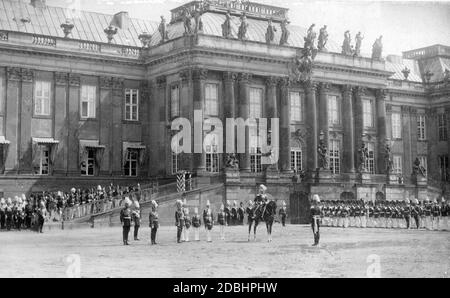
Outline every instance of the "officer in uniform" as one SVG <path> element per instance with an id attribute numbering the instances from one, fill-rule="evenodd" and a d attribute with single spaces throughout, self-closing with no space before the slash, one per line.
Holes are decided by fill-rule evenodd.
<path id="1" fill-rule="evenodd" d="M 140 205 L 136 197 L 135 199 L 134 197 L 133 202 L 132 220 L 134 223 L 134 240 L 136 241 L 140 241 L 139 237 L 138 239 L 138 234 L 141 222 L 141 214 Z"/>
<path id="2" fill-rule="evenodd" d="M 220 233 L 220 238 L 221 240 L 225 240 L 225 233 L 226 219 L 226 215 L 224 205 L 222 204 L 220 208 L 220 210 L 218 214 L 217 219 L 219 225 Z"/>
<path id="3" fill-rule="evenodd" d="M 319 245 L 320 237 L 320 225 L 322 214 L 322 210 L 320 204 L 320 198 L 318 195 L 314 195 L 313 197 L 311 209 L 311 224 L 314 236 L 314 242 L 313 246 L 317 246 Z"/>
<path id="4" fill-rule="evenodd" d="M 244 225 L 244 220 L 245 214 L 244 203 L 242 202 L 240 202 L 240 206 L 238 210 L 238 213 L 239 225 Z"/>
<path id="5" fill-rule="evenodd" d="M 192 224 L 191 219 L 189 213 L 189 208 L 187 207 L 183 209 L 184 211 L 184 223 L 185 223 L 183 231 L 184 240 L 185 242 L 189 242 L 190 230 L 190 228 Z"/>
<path id="6" fill-rule="evenodd" d="M 230 210 L 231 205 L 230 201 L 227 201 L 226 204 L 226 206 L 224 206 L 224 211 L 226 215 L 226 224 L 229 226 L 231 223 L 231 208 Z"/>
<path id="7" fill-rule="evenodd" d="M 431 230 L 432 228 L 432 210 L 433 208 L 429 198 L 427 197 L 425 201 L 424 209 L 425 221 L 425 227 L 427 230 Z"/>
<path id="8" fill-rule="evenodd" d="M 421 213 L 421 209 L 419 203 L 420 202 L 416 199 L 414 199 L 412 203 L 413 203 L 412 207 L 411 208 L 411 214 L 412 218 L 414 218 L 417 229 L 420 229 L 421 225 L 420 220 Z"/>
<path id="9" fill-rule="evenodd" d="M 192 224 L 194 231 L 194 237 L 195 241 L 200 241 L 200 233 L 201 221 L 200 217 L 198 213 L 198 208 L 195 208 L 194 211 L 194 215 L 192 218 Z"/>
<path id="10" fill-rule="evenodd" d="M 1 198 L 0 201 L 0 228 L 1 230 L 5 229 L 6 225 L 6 202 L 4 198 Z"/>
<path id="11" fill-rule="evenodd" d="M 6 219 L 6 228 L 9 232 L 11 230 L 13 223 L 13 208 L 12 199 L 8 197 L 5 211 Z"/>
<path id="12" fill-rule="evenodd" d="M 38 233 L 43 233 L 43 228 L 45 221 L 46 215 L 47 217 L 47 212 L 46 207 L 44 201 L 41 200 L 37 211 L 38 219 Z"/>
<path id="13" fill-rule="evenodd" d="M 175 216 L 175 224 L 177 228 L 177 243 L 181 243 L 182 242 L 182 238 L 181 240 L 183 229 L 185 224 L 184 219 L 183 204 L 181 200 L 177 200 L 176 205 L 177 211 L 176 209 Z"/>
<path id="14" fill-rule="evenodd" d="M 231 225 L 234 226 L 238 224 L 238 212 L 237 201 L 234 201 L 233 204 L 233 206 L 231 210 Z"/>
<path id="15" fill-rule="evenodd" d="M 132 216 L 132 212 L 130 208 L 131 202 L 130 200 L 127 196 L 125 199 L 125 205 L 120 214 L 120 220 L 122 224 L 123 228 L 123 241 L 124 245 L 129 245 L 128 239 L 131 226 Z"/>
<path id="16" fill-rule="evenodd" d="M 255 206 L 254 215 L 255 216 L 257 216 L 259 211 L 261 215 L 262 214 L 263 214 L 265 210 L 265 206 L 267 202 L 267 197 L 266 193 L 267 191 L 267 187 L 264 185 L 260 185 L 259 190 L 259 192 L 256 197 L 254 201 Z"/>
<path id="17" fill-rule="evenodd" d="M 14 214 L 16 226 L 16 227 L 20 232 L 22 227 L 24 218 L 24 205 L 22 199 L 23 198 L 18 198 L 17 203 L 15 207 Z"/>
<path id="18" fill-rule="evenodd" d="M 158 205 L 156 201 L 154 199 L 151 203 L 151 210 L 149 216 L 149 225 L 151 229 L 151 245 L 156 245 L 156 237 L 157 231 L 159 227 L 159 216 L 157 211 Z"/>
<path id="19" fill-rule="evenodd" d="M 211 233 L 214 223 L 214 216 L 212 211 L 210 207 L 210 203 L 211 202 L 207 201 L 206 208 L 203 212 L 203 221 L 205 226 L 207 237 L 207 242 L 212 242 Z"/>
<path id="20" fill-rule="evenodd" d="M 343 215 L 343 226 L 344 228 L 348 228 L 349 227 L 349 223 L 350 207 L 346 204 L 344 202 Z"/>
<path id="21" fill-rule="evenodd" d="M 287 205 L 285 201 L 282 202 L 282 207 L 279 211 L 279 215 L 281 220 L 282 226 L 284 227 L 286 226 L 287 210 Z"/>
<path id="22" fill-rule="evenodd" d="M 408 229 L 408 231 L 411 227 L 411 224 L 412 208 L 410 204 L 410 200 L 408 199 L 405 200 L 405 205 L 403 208 L 403 215 L 406 222 L 406 229 Z"/>
<path id="23" fill-rule="evenodd" d="M 432 207 L 432 230 L 438 230 L 440 229 L 441 221 L 440 222 L 441 216 L 441 207 L 436 198 L 433 202 Z"/>
<path id="24" fill-rule="evenodd" d="M 441 202 L 441 212 L 442 226 L 442 230 L 447 230 L 449 229 L 448 222 L 448 212 L 449 212 L 448 208 L 448 204 L 446 204 L 446 201 L 444 197 L 442 197 Z"/>

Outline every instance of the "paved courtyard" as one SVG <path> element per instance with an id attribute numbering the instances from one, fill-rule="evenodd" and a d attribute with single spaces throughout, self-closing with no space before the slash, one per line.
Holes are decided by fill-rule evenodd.
<path id="1" fill-rule="evenodd" d="M 383 277 L 449 277 L 450 263 L 450 232 L 442 232 L 366 229 L 349 229 L 323 228 L 322 233 L 322 244 L 320 248 L 311 247 L 313 239 L 309 226 L 289 226 L 284 228 L 276 224 L 272 243 L 266 243 L 265 227 L 261 228 L 256 242 L 247 242 L 246 227 L 234 227 L 227 229 L 227 241 L 220 241 L 217 227 L 214 232 L 214 243 L 207 242 L 175 244 L 176 227 L 164 227 L 159 231 L 158 246 L 149 246 L 149 228 L 143 228 L 140 242 L 132 242 L 130 247 L 121 246 L 121 228 L 115 228 L 57 231 L 53 230 L 41 235 L 29 232 L 0 232 L 0 277 L 66 277 L 74 274 L 72 270 L 80 259 L 80 277 L 177 277 L 186 278 L 197 277 L 238 278 L 267 277 L 363 277 L 379 275 Z"/>

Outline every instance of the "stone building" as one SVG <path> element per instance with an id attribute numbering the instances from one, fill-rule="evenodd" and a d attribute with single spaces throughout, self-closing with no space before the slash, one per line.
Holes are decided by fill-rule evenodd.
<path id="1" fill-rule="evenodd" d="M 402 56 L 365 57 L 356 52 L 342 51 L 335 41 L 329 40 L 305 56 L 305 41 L 315 29 L 309 30 L 287 23 L 288 9 L 260 4 L 225 1 L 194 1 L 173 10 L 171 20 L 149 21 L 130 18 L 126 12 L 109 15 L 46 6 L 45 1 L 4 0 L 0 5 L 0 118 L 1 168 L 0 189 L 7 194 L 62 187 L 72 183 L 95 184 L 113 180 L 122 184 L 154 177 L 169 178 L 181 170 L 193 171 L 202 182 L 223 181 L 226 189 L 224 200 L 246 201 L 253 198 L 258 184 L 265 183 L 274 197 L 288 201 L 294 218 L 299 218 L 310 193 L 319 193 L 324 199 L 404 199 L 406 193 L 422 199 L 441 195 L 450 179 L 449 166 L 450 143 L 448 139 L 450 100 L 450 47 L 441 44 L 406 52 Z M 192 128 L 200 126 L 204 137 L 219 125 L 202 125 L 201 119 L 194 122 L 194 110 L 203 111 L 203 119 L 252 118 L 279 118 L 279 162 L 267 168 L 261 161 L 267 154 L 259 144 L 248 137 L 243 154 L 238 154 L 238 168 L 227 167 L 226 143 L 211 139 L 201 154 L 175 154 L 172 150 L 172 120 L 182 117 L 190 120 Z M 319 148 L 321 144 L 327 147 L 329 166 L 321 167 Z M 202 134 L 193 134 L 192 149 L 203 142 Z M 414 165 L 417 158 L 421 161 L 420 167 Z M 386 155 L 386 145 L 390 146 L 390 154 Z"/>

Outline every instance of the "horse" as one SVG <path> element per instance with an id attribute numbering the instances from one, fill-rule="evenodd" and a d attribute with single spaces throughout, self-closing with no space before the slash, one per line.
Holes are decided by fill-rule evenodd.
<path id="1" fill-rule="evenodd" d="M 275 201 L 268 201 L 265 206 L 265 212 L 263 205 L 259 208 L 253 210 L 254 215 L 252 219 L 249 220 L 249 242 L 250 238 L 251 229 L 254 222 L 254 240 L 256 240 L 256 236 L 257 228 L 260 222 L 265 222 L 267 230 L 268 238 L 268 242 L 272 242 L 272 230 L 273 224 L 275 220 L 277 205 Z"/>

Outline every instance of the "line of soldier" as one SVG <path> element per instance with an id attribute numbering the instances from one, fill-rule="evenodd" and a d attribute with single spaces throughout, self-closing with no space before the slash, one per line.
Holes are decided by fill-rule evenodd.
<path id="1" fill-rule="evenodd" d="M 401 201 L 380 201 L 376 202 L 368 201 L 323 201 L 321 205 L 323 216 L 322 222 L 323 226 L 349 228 L 347 227 L 368 228 L 404 228 L 409 229 L 413 227 L 418 229 L 437 230 L 448 230 L 450 227 L 449 219 L 450 211 L 450 201 L 446 203 L 445 199 L 431 201 L 428 198 L 424 201 L 420 203 L 417 199 Z"/>
<path id="2" fill-rule="evenodd" d="M 20 197 L 16 197 L 13 199 L 9 198 L 5 200 L 4 198 L 0 198 L 0 230 L 4 230 L 11 231 L 12 229 L 20 231 L 24 228 L 29 230 L 33 229 L 43 234 L 43 227 L 48 214 L 45 202 L 43 199 L 38 201 L 31 198 L 27 198 L 24 194 Z"/>

